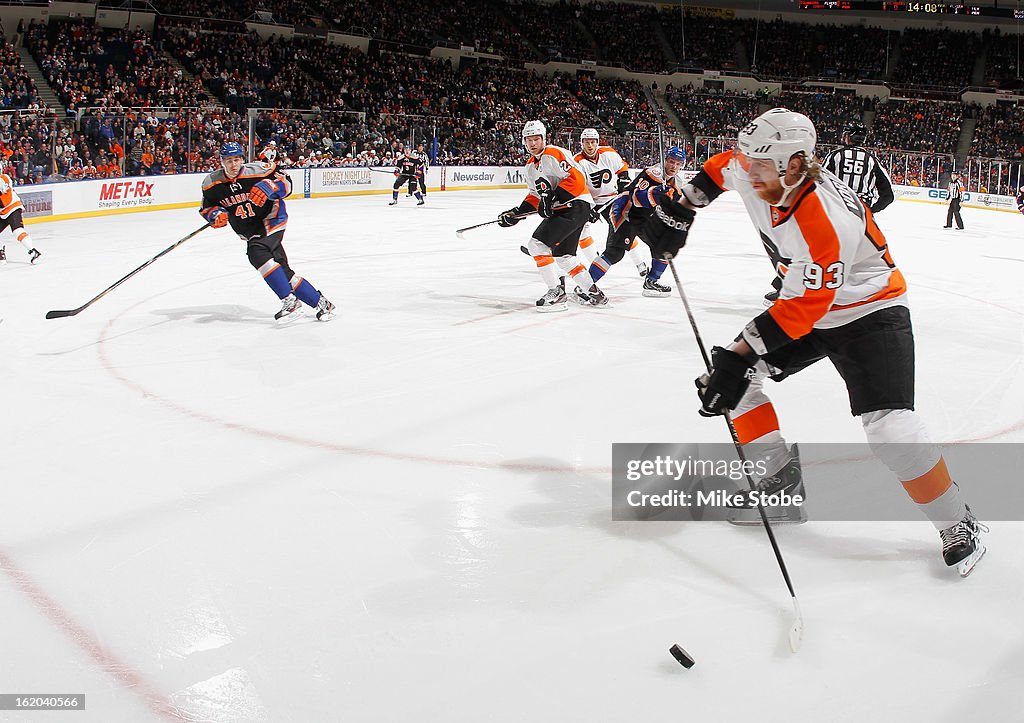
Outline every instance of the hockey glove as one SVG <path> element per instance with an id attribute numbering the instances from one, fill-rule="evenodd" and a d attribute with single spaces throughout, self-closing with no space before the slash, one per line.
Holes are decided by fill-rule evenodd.
<path id="1" fill-rule="evenodd" d="M 753 366 L 747 359 L 732 351 L 716 346 L 711 350 L 712 370 L 711 375 L 705 374 L 695 380 L 701 402 L 700 414 L 707 417 L 721 415 L 735 408 L 747 390 L 754 376 Z"/>
<path id="2" fill-rule="evenodd" d="M 211 221 L 211 226 L 214 228 L 222 228 L 228 225 L 229 217 L 227 212 L 222 209 L 218 209 L 212 216 Z"/>
<path id="3" fill-rule="evenodd" d="M 505 228 L 513 226 L 521 220 L 518 216 L 519 211 L 518 208 L 513 208 L 503 212 L 498 217 L 498 226 Z"/>
<path id="4" fill-rule="evenodd" d="M 686 243 L 690 229 L 695 218 L 695 211 L 667 197 L 663 197 L 655 208 L 654 218 L 661 223 L 652 223 L 650 232 L 652 245 L 661 248 L 660 256 L 668 261 L 674 258 Z"/>
<path id="5" fill-rule="evenodd" d="M 250 203 L 257 207 L 263 207 L 268 201 L 268 197 L 266 193 L 259 185 L 254 185 L 248 193 Z"/>
<path id="6" fill-rule="evenodd" d="M 623 174 L 618 176 L 617 183 L 617 192 L 622 193 L 627 190 L 631 183 L 628 173 Z"/>
<path id="7" fill-rule="evenodd" d="M 538 212 L 541 217 L 546 219 L 554 216 L 556 212 L 554 209 L 554 199 L 552 195 L 546 194 L 539 195 Z"/>
<path id="8" fill-rule="evenodd" d="M 601 214 L 600 209 L 596 206 L 591 208 L 590 214 L 588 220 L 591 223 L 597 223 L 601 218 Z"/>

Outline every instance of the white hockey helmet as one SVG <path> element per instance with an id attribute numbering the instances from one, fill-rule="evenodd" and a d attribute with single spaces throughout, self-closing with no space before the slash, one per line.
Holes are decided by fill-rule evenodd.
<path id="1" fill-rule="evenodd" d="M 580 137 L 580 141 L 591 140 L 600 141 L 600 135 L 598 131 L 594 128 L 585 128 L 581 133 Z"/>
<path id="2" fill-rule="evenodd" d="M 538 120 L 530 120 L 524 126 L 522 132 L 522 138 L 526 138 L 532 136 L 541 136 L 546 140 L 547 133 L 544 124 Z"/>
<path id="3" fill-rule="evenodd" d="M 779 175 L 784 176 L 790 160 L 793 156 L 802 153 L 809 161 L 813 159 L 816 142 L 816 131 L 813 124 L 806 115 L 784 108 L 774 108 L 758 116 L 739 133 L 736 149 L 737 154 L 752 159 L 768 159 L 772 161 Z"/>

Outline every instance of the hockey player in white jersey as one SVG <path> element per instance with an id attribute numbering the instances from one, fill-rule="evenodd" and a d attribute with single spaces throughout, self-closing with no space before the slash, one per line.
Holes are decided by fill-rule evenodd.
<path id="1" fill-rule="evenodd" d="M 629 166 L 613 147 L 600 145 L 600 134 L 595 128 L 588 128 L 583 130 L 580 136 L 582 151 L 574 157 L 586 176 L 588 188 L 593 196 L 595 207 L 587 224 L 581 233 L 579 249 L 588 264 L 592 264 L 597 256 L 592 231 L 594 225 L 602 217 L 607 221 L 610 208 L 607 204 L 618 195 L 624 192 L 630 183 Z M 638 249 L 639 243 L 635 237 L 629 240 L 627 253 L 635 265 L 641 277 L 646 277 L 649 269 Z M 605 206 L 599 213 L 598 208 Z"/>
<path id="2" fill-rule="evenodd" d="M 547 144 L 545 127 L 541 121 L 526 122 L 522 132 L 524 146 L 531 156 L 525 166 L 529 192 L 518 206 L 498 214 L 499 225 L 505 227 L 514 226 L 526 212 L 537 211 L 542 219 L 527 245 L 548 288 L 547 293 L 536 302 L 537 309 L 542 312 L 566 310 L 566 290 L 559 281 L 555 265 L 570 277 L 577 286 L 576 297 L 580 302 L 595 306 L 607 305 L 608 299 L 592 280 L 586 266 L 577 259 L 576 252 L 581 230 L 589 218 L 592 207 L 592 198 L 583 173 L 568 149 Z"/>
<path id="3" fill-rule="evenodd" d="M 874 454 L 899 478 L 905 490 L 940 533 L 944 561 L 966 576 L 985 552 L 980 533 L 987 529 L 976 520 L 949 474 L 939 448 L 931 442 L 920 416 L 914 410 L 914 341 L 904 279 L 888 251 L 887 243 L 869 211 L 845 184 L 814 161 L 816 131 L 808 117 L 781 107 L 758 116 L 740 132 L 736 149 L 710 157 L 693 181 L 683 186 L 681 203 L 692 210 L 702 209 L 727 190 L 737 190 L 753 224 L 766 243 L 775 247 L 786 268 L 780 299 L 748 323 L 731 345 L 712 349 L 712 372 L 697 379 L 702 416 L 715 416 L 731 410 L 738 438 L 754 458 L 766 460 L 768 472 L 758 483 L 763 490 L 792 490 L 803 486 L 796 448 L 785 443 L 774 408 L 763 388 L 766 377 L 778 382 L 827 357 L 845 382 L 853 415 L 858 416 Z M 759 520 L 756 510 L 741 510 L 736 522 Z M 784 519 L 800 520 L 792 510 L 773 508 L 773 512 Z"/>

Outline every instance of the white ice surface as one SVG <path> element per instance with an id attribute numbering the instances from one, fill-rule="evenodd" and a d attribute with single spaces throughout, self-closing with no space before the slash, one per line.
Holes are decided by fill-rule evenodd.
<path id="1" fill-rule="evenodd" d="M 3 236 L 11 262 L 0 270 L 0 471 L 0 692 L 87 694 L 86 713 L 0 713 L 0 721 L 517 721 L 1024 721 L 1023 523 L 993 523 L 988 556 L 966 581 L 942 566 L 937 536 L 929 523 L 814 523 L 777 531 L 805 613 L 805 644 L 795 656 L 784 644 L 791 603 L 762 531 L 710 524 L 610 522 L 611 442 L 728 441 L 722 422 L 698 417 L 692 380 L 702 366 L 678 298 L 647 299 L 628 260 L 613 268 L 604 285 L 613 307 L 540 316 L 530 307 L 544 289 L 520 247 L 535 222 L 454 235 L 455 228 L 486 220 L 518 201 L 519 192 L 431 193 L 426 207 L 386 207 L 387 196 L 294 201 L 286 243 L 294 268 L 339 305 L 337 321 L 274 327 L 277 300 L 248 264 L 240 241 L 226 230 L 207 230 L 73 319 L 43 320 L 47 309 L 75 307 L 201 223 L 194 209 L 32 225 L 45 262 L 33 268 L 8 233 Z M 1023 219 L 1014 214 L 964 210 L 967 232 L 943 231 L 944 207 L 898 202 L 879 219 L 911 288 L 918 357 L 918 406 L 936 440 L 1024 441 Z M 737 199 L 724 197 L 700 216 L 679 266 L 707 343 L 724 343 L 758 312 L 772 271 Z M 792 441 L 863 441 L 837 373 L 824 362 L 769 390 Z M 677 641 L 697 659 L 694 669 L 683 670 L 666 652 Z"/>

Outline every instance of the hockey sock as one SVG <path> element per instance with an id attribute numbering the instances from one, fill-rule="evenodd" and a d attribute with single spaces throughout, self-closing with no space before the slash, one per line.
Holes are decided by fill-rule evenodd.
<path id="1" fill-rule="evenodd" d="M 294 275 L 290 284 L 296 297 L 304 303 L 311 307 L 316 307 L 320 300 L 321 294 L 307 281 L 298 275 Z"/>
<path id="2" fill-rule="evenodd" d="M 592 237 L 589 235 L 579 240 L 579 249 L 585 259 L 586 263 L 591 264 L 594 262 L 596 255 L 596 251 L 594 247 L 594 242 Z"/>
<path id="3" fill-rule="evenodd" d="M 652 265 L 647 277 L 652 282 L 657 282 L 668 267 L 668 261 L 661 259 L 652 259 Z"/>
<path id="4" fill-rule="evenodd" d="M 421 193 L 417 191 L 415 194 L 415 198 L 419 201 L 421 201 L 423 200 L 423 196 Z"/>
<path id="5" fill-rule="evenodd" d="M 635 266 L 639 269 L 646 265 L 645 263 L 637 250 L 639 242 L 634 238 L 627 252 Z"/>
<path id="6" fill-rule="evenodd" d="M 545 255 L 537 255 L 533 257 L 544 282 L 549 289 L 559 286 L 558 276 L 554 259 L 550 254 Z"/>
<path id="7" fill-rule="evenodd" d="M 569 273 L 574 283 L 578 286 L 580 290 L 585 292 L 590 289 L 594 282 L 584 265 L 579 262 L 575 267 L 570 270 Z"/>
<path id="8" fill-rule="evenodd" d="M 293 291 L 284 270 L 274 261 L 272 260 L 267 262 L 260 270 L 266 282 L 280 299 L 285 298 Z"/>
<path id="9" fill-rule="evenodd" d="M 937 463 L 928 472 L 912 480 L 902 481 L 902 485 L 909 495 L 938 530 L 943 530 L 960 521 L 966 513 L 966 507 L 960 495 L 958 486 L 952 481 L 946 466 L 944 458 L 940 457 Z"/>
<path id="10" fill-rule="evenodd" d="M 399 192 L 398 190 L 393 190 L 393 201 L 397 201 L 398 200 Z"/>
<path id="11" fill-rule="evenodd" d="M 610 267 L 611 263 L 603 253 L 600 257 L 594 259 L 589 268 L 589 273 L 592 279 L 595 283 L 601 279 L 606 274 Z"/>
<path id="12" fill-rule="evenodd" d="M 21 228 L 14 231 L 18 241 L 30 252 L 34 250 L 34 246 L 30 236 L 24 228 Z"/>

